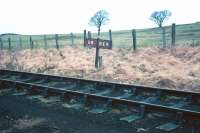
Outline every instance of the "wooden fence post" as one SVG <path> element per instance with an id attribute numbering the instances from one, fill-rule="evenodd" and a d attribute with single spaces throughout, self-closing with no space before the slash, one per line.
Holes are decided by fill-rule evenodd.
<path id="1" fill-rule="evenodd" d="M 87 38 L 90 39 L 89 34 L 90 34 L 88 30 L 87 34 Z"/>
<path id="2" fill-rule="evenodd" d="M 162 27 L 162 36 L 163 44 L 163 48 L 166 48 L 166 42 L 165 33 L 165 29 L 166 28 Z"/>
<path id="3" fill-rule="evenodd" d="M 191 46 L 194 47 L 195 47 L 195 41 L 196 40 L 192 39 L 192 43 Z"/>
<path id="4" fill-rule="evenodd" d="M 99 38 L 97 38 L 96 52 L 95 61 L 95 68 L 97 68 L 98 70 L 99 66 Z"/>
<path id="5" fill-rule="evenodd" d="M 174 46 L 175 46 L 175 42 L 176 32 L 176 26 L 174 22 L 172 25 L 172 29 L 171 38 L 172 40 L 171 45 Z"/>
<path id="6" fill-rule="evenodd" d="M 47 39 L 45 34 L 44 37 L 44 46 L 46 50 L 47 48 L 48 43 L 47 45 Z"/>
<path id="7" fill-rule="evenodd" d="M 71 40 L 71 44 L 73 47 L 74 43 L 74 37 L 72 32 L 70 34 Z"/>
<path id="8" fill-rule="evenodd" d="M 136 30 L 134 29 L 133 28 L 132 33 L 133 45 L 133 49 L 135 52 L 136 48 L 136 42 L 137 44 L 136 39 Z"/>
<path id="9" fill-rule="evenodd" d="M 22 48 L 22 40 L 20 36 L 19 41 L 19 46 L 21 50 Z"/>
<path id="10" fill-rule="evenodd" d="M 86 30 L 84 30 L 84 48 L 86 45 Z"/>
<path id="11" fill-rule="evenodd" d="M 30 45 L 31 51 L 34 47 L 34 45 L 33 47 L 34 43 L 32 39 L 32 36 L 30 36 Z"/>
<path id="12" fill-rule="evenodd" d="M 3 49 L 3 42 L 1 38 L 0 39 L 0 45 L 2 51 Z"/>
<path id="13" fill-rule="evenodd" d="M 58 34 L 55 34 L 56 47 L 58 49 L 59 49 L 58 36 Z"/>
<path id="14" fill-rule="evenodd" d="M 92 38 L 91 31 L 88 31 L 88 39 L 91 39 Z"/>
<path id="15" fill-rule="evenodd" d="M 11 50 L 11 38 L 8 38 L 8 40 L 9 50 Z"/>
<path id="16" fill-rule="evenodd" d="M 112 33 L 110 28 L 109 32 L 109 36 L 110 44 L 110 49 L 112 49 L 113 42 L 112 39 Z"/>

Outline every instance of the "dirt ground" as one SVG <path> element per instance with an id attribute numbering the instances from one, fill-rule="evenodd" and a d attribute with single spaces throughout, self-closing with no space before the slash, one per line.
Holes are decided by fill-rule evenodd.
<path id="1" fill-rule="evenodd" d="M 122 110 L 114 109 L 102 114 L 94 114 L 90 113 L 85 109 L 71 109 L 64 107 L 62 101 L 58 102 L 47 102 L 43 101 L 36 98 L 31 98 L 31 95 L 22 95 L 18 93 L 12 91 L 2 91 L 0 87 L 0 133 L 166 133 L 166 132 L 155 128 L 158 126 L 170 122 L 174 122 L 173 118 L 166 116 L 166 114 L 162 115 L 148 114 L 147 113 L 145 118 L 137 120 L 137 121 L 130 123 L 124 121 L 120 121 L 120 118 L 129 115 L 127 110 Z M 191 126 L 183 125 L 169 133 L 198 133 L 198 130 L 191 127 Z M 121 113 L 125 111 L 127 113 Z"/>
<path id="2" fill-rule="evenodd" d="M 120 49 L 106 50 L 101 49 L 100 52 L 103 58 L 103 67 L 98 70 L 94 68 L 94 61 L 95 49 L 67 47 L 59 50 L 53 49 L 44 50 L 44 49 L 27 50 L 15 51 L 0 51 L 0 69 L 8 69 L 26 71 L 30 72 L 45 73 L 57 75 L 67 76 L 91 79 L 109 81 L 114 81 L 133 84 L 149 86 L 166 88 L 183 90 L 200 92 L 200 48 L 184 47 L 179 47 L 172 49 L 150 48 L 146 48 L 140 49 L 135 52 Z"/>
<path id="3" fill-rule="evenodd" d="M 6 94 L 0 95 L 0 133 L 106 133 L 104 132 L 111 133 L 130 133 L 130 130 L 135 128 L 129 128 L 129 126 L 119 125 L 121 124 L 114 121 L 111 119 L 105 119 L 110 117 L 107 114 L 107 117 L 99 116 L 96 117 L 88 113 L 83 110 L 77 110 L 65 108 L 59 105 L 59 103 L 49 104 L 43 103 L 36 99 L 29 100 L 27 96 L 14 96 L 10 92 Z"/>

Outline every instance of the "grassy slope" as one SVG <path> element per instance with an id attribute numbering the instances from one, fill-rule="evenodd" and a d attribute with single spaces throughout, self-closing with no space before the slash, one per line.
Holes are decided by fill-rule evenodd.
<path id="1" fill-rule="evenodd" d="M 197 91 L 200 92 L 200 48 L 186 47 L 177 47 L 172 50 L 170 49 L 163 50 L 158 48 L 142 48 L 135 52 L 128 52 L 124 50 L 119 49 L 107 50 L 101 50 L 101 54 L 103 61 L 103 67 L 100 69 L 95 69 L 94 65 L 94 61 L 95 49 L 89 49 L 77 47 L 75 48 L 69 46 L 65 48 L 60 50 L 52 49 L 46 49 L 22 50 L 14 52 L 12 54 L 8 51 L 0 51 L 0 69 L 10 69 L 15 70 L 49 74 L 56 75 L 75 77 L 108 81 L 112 81 L 128 83 L 158 87 L 174 89 Z"/>
<path id="2" fill-rule="evenodd" d="M 177 25 L 176 30 L 176 43 L 179 44 L 186 44 L 186 45 L 194 43 L 199 45 L 200 43 L 200 21 L 199 23 L 185 24 L 181 25 Z M 138 29 L 137 32 L 137 41 L 138 47 L 143 47 L 162 44 L 161 31 L 159 28 L 150 28 L 148 29 Z M 132 37 L 131 30 L 125 30 L 123 31 L 113 31 L 113 46 L 119 48 L 128 48 L 126 49 L 132 48 Z M 12 47 L 16 47 L 19 46 L 19 37 L 23 38 L 22 39 L 22 44 L 24 48 L 28 48 L 30 47 L 29 38 L 30 35 L 17 35 L 5 34 L 0 36 L 0 38 L 2 38 L 4 45 L 4 47 L 8 47 L 8 37 L 10 37 L 12 41 Z M 71 43 L 70 34 L 59 34 L 59 44 L 61 44 L 61 47 L 65 45 L 70 45 Z M 35 45 L 35 47 L 40 48 L 44 46 L 44 39 L 43 35 L 32 35 Z M 83 35 L 84 34 L 80 33 L 74 35 L 74 43 L 77 45 L 83 44 Z M 55 47 L 55 35 L 47 35 L 48 42 L 48 46 Z M 170 44 L 171 42 L 171 26 L 166 26 L 166 35 L 167 43 Z M 101 36 L 105 39 L 108 39 L 108 33 L 103 32 Z M 94 37 L 96 37 L 96 34 L 93 34 Z"/>

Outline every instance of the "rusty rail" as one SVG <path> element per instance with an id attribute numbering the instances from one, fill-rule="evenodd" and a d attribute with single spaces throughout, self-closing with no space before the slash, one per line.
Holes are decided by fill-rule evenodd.
<path id="1" fill-rule="evenodd" d="M 32 73 L 7 70 L 0 70 L 0 86 L 9 85 L 13 86 L 16 88 L 26 88 L 29 92 L 35 91 L 44 93 L 46 95 L 53 93 L 57 93 L 64 97 L 69 95 L 73 95 L 84 98 L 84 102 L 96 100 L 105 101 L 110 106 L 117 104 L 121 104 L 133 107 L 139 107 L 140 111 L 140 114 L 144 117 L 146 113 L 154 111 L 158 112 L 162 112 L 171 113 L 176 116 L 181 116 L 181 121 L 184 120 L 193 121 L 200 120 L 200 93 L 193 92 L 189 92 L 173 90 L 156 88 L 144 86 L 139 86 L 128 84 L 122 84 L 111 82 L 98 81 L 82 79 L 78 78 L 66 77 L 49 75 Z"/>

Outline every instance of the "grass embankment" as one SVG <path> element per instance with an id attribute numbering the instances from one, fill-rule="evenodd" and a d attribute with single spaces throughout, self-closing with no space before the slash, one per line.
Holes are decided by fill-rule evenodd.
<path id="1" fill-rule="evenodd" d="M 154 86 L 173 89 L 188 90 L 196 91 L 200 92 L 200 48 L 184 47 L 180 47 L 172 49 L 174 50 L 168 49 L 165 50 L 157 48 L 142 48 L 134 52 L 128 52 L 123 49 L 101 50 L 101 54 L 103 57 L 103 65 L 102 69 L 96 70 L 94 66 L 94 61 L 95 49 L 87 49 L 78 47 L 74 48 L 68 47 L 58 50 L 54 49 L 50 49 L 44 50 L 45 49 L 24 50 L 12 52 L 8 51 L 0 51 L 0 69 L 4 68 L 9 69 L 32 72 L 41 73 L 46 73 L 55 75 L 70 76 L 82 78 L 122 82 L 141 85 Z"/>

